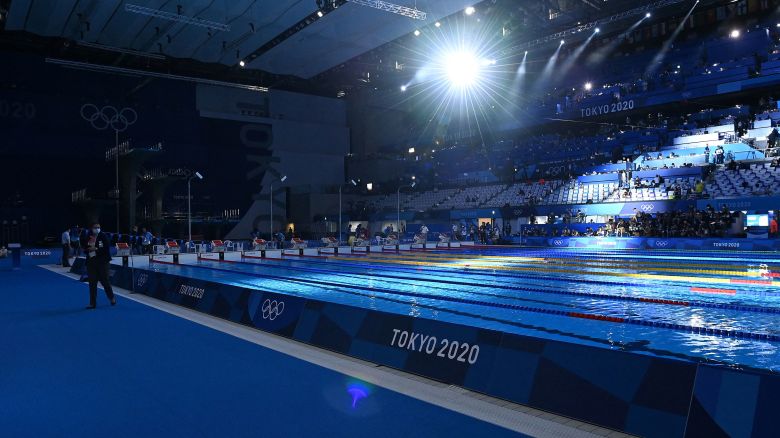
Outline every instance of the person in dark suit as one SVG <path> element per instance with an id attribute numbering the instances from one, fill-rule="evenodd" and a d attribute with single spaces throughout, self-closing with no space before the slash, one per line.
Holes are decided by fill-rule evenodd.
<path id="1" fill-rule="evenodd" d="M 62 256 L 61 261 L 62 267 L 70 267 L 70 256 L 71 240 L 70 238 L 71 230 L 66 230 L 61 234 L 62 252 Z"/>
<path id="2" fill-rule="evenodd" d="M 86 262 L 88 278 L 90 298 L 90 302 L 86 309 L 92 309 L 96 308 L 97 288 L 98 281 L 102 285 L 109 300 L 112 306 L 116 304 L 116 301 L 109 278 L 109 267 L 111 259 L 110 250 L 111 243 L 107 235 L 101 232 L 100 224 L 96 223 L 92 225 L 91 231 L 84 238 L 81 243 L 87 257 Z"/>

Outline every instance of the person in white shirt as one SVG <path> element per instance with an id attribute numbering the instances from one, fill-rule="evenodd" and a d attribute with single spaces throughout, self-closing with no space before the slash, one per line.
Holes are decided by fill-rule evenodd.
<path id="1" fill-rule="evenodd" d="M 427 235 L 429 231 L 429 230 L 425 224 L 422 224 L 421 228 L 420 229 L 420 233 L 425 240 L 427 241 Z"/>
<path id="2" fill-rule="evenodd" d="M 62 267 L 70 267 L 70 261 L 69 263 L 70 255 L 70 247 L 71 245 L 70 230 L 66 230 L 61 234 L 62 254 L 62 260 L 61 258 Z"/>

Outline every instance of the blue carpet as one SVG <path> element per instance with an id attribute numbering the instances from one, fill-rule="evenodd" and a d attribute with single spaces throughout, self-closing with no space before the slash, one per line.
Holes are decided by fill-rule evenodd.
<path id="1" fill-rule="evenodd" d="M 357 401 L 355 408 L 348 387 L 358 380 L 279 353 L 119 297 L 117 307 L 110 308 L 101 289 L 96 310 L 82 310 L 88 300 L 87 286 L 38 267 L 25 267 L 20 271 L 0 271 L 0 436 L 137 437 L 223 437 L 330 436 L 347 437 L 518 436 L 510 431 L 385 389 L 363 384 L 369 395 Z"/>

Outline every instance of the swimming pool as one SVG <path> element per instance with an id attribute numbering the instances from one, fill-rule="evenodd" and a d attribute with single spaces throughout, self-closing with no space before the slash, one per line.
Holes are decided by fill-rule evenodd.
<path id="1" fill-rule="evenodd" d="M 243 258 L 239 261 L 202 260 L 188 264 L 174 265 L 154 263 L 148 269 L 199 279 L 371 309 L 517 334 L 669 358 L 778 371 L 780 367 L 780 281 L 774 278 L 780 267 L 773 253 L 733 253 L 718 251 L 640 251 L 564 249 L 487 248 L 475 249 L 341 255 L 336 257 L 268 259 Z"/>

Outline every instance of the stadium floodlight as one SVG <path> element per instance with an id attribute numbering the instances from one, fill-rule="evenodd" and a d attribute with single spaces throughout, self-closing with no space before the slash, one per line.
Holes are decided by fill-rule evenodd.
<path id="1" fill-rule="evenodd" d="M 584 86 L 585 90 L 590 91 L 592 88 L 592 83 L 590 82 L 586 82 Z"/>
<path id="2" fill-rule="evenodd" d="M 474 7 L 472 6 L 467 6 L 464 11 L 466 15 L 473 15 L 475 12 L 476 11 Z"/>
<path id="3" fill-rule="evenodd" d="M 342 220 L 343 216 L 342 205 L 342 189 L 345 184 L 339 184 L 339 213 L 338 228 L 339 226 L 338 239 L 340 245 L 342 238 Z M 349 183 L 353 186 L 358 186 L 354 179 L 350 179 Z"/>
<path id="4" fill-rule="evenodd" d="M 598 33 L 600 32 L 600 28 L 596 27 L 594 30 L 594 33 Z"/>
<path id="5" fill-rule="evenodd" d="M 404 92 L 407 90 L 407 86 L 405 85 L 401 85 L 400 88 L 401 91 Z"/>
<path id="6" fill-rule="evenodd" d="M 562 45 L 566 42 L 563 40 L 564 39 L 560 40 L 560 45 Z"/>
<path id="7" fill-rule="evenodd" d="M 246 64 L 244 60 L 240 60 L 239 62 L 239 66 L 241 67 L 245 67 Z"/>
<path id="8" fill-rule="evenodd" d="M 414 188 L 416 184 L 416 180 L 411 183 L 412 184 L 399 186 L 397 190 L 397 210 L 396 233 L 397 231 L 399 238 L 399 242 L 402 238 L 402 237 L 400 233 L 400 192 L 403 188 L 407 187 Z"/>
<path id="9" fill-rule="evenodd" d="M 416 29 L 413 33 L 415 36 L 419 36 L 421 34 L 420 30 Z"/>
<path id="10" fill-rule="evenodd" d="M 270 194 L 269 196 L 270 198 L 270 230 L 271 240 L 272 242 L 274 237 L 273 234 L 274 219 L 273 212 L 273 204 L 274 196 L 273 187 L 274 181 L 271 181 L 269 190 Z M 286 181 L 287 177 L 288 176 L 284 175 L 277 181 L 282 182 Z"/>
<path id="11" fill-rule="evenodd" d="M 648 11 L 645 15 L 645 18 L 649 18 L 651 17 L 651 13 L 649 12 Z"/>
<path id="12" fill-rule="evenodd" d="M 730 37 L 733 38 L 738 38 L 740 35 L 740 31 L 736 29 L 735 29 L 730 32 Z"/>
<path id="13" fill-rule="evenodd" d="M 456 87 L 467 87 L 474 84 L 478 80 L 481 69 L 481 63 L 477 57 L 472 53 L 464 51 L 453 53 L 447 56 L 444 64 L 446 71 L 447 77 L 452 85 Z"/>
<path id="14" fill-rule="evenodd" d="M 441 23 L 437 21 L 436 23 L 435 21 L 435 27 L 439 28 L 440 26 L 441 28 Z"/>
<path id="15" fill-rule="evenodd" d="M 317 11 L 317 16 L 321 18 L 324 16 L 324 13 L 320 10 Z"/>
<path id="16" fill-rule="evenodd" d="M 192 179 L 197 178 L 200 180 L 203 180 L 203 175 L 196 171 L 195 174 L 189 177 L 187 183 L 187 207 L 188 229 L 188 241 L 190 242 L 192 241 L 191 222 L 191 183 Z"/>

